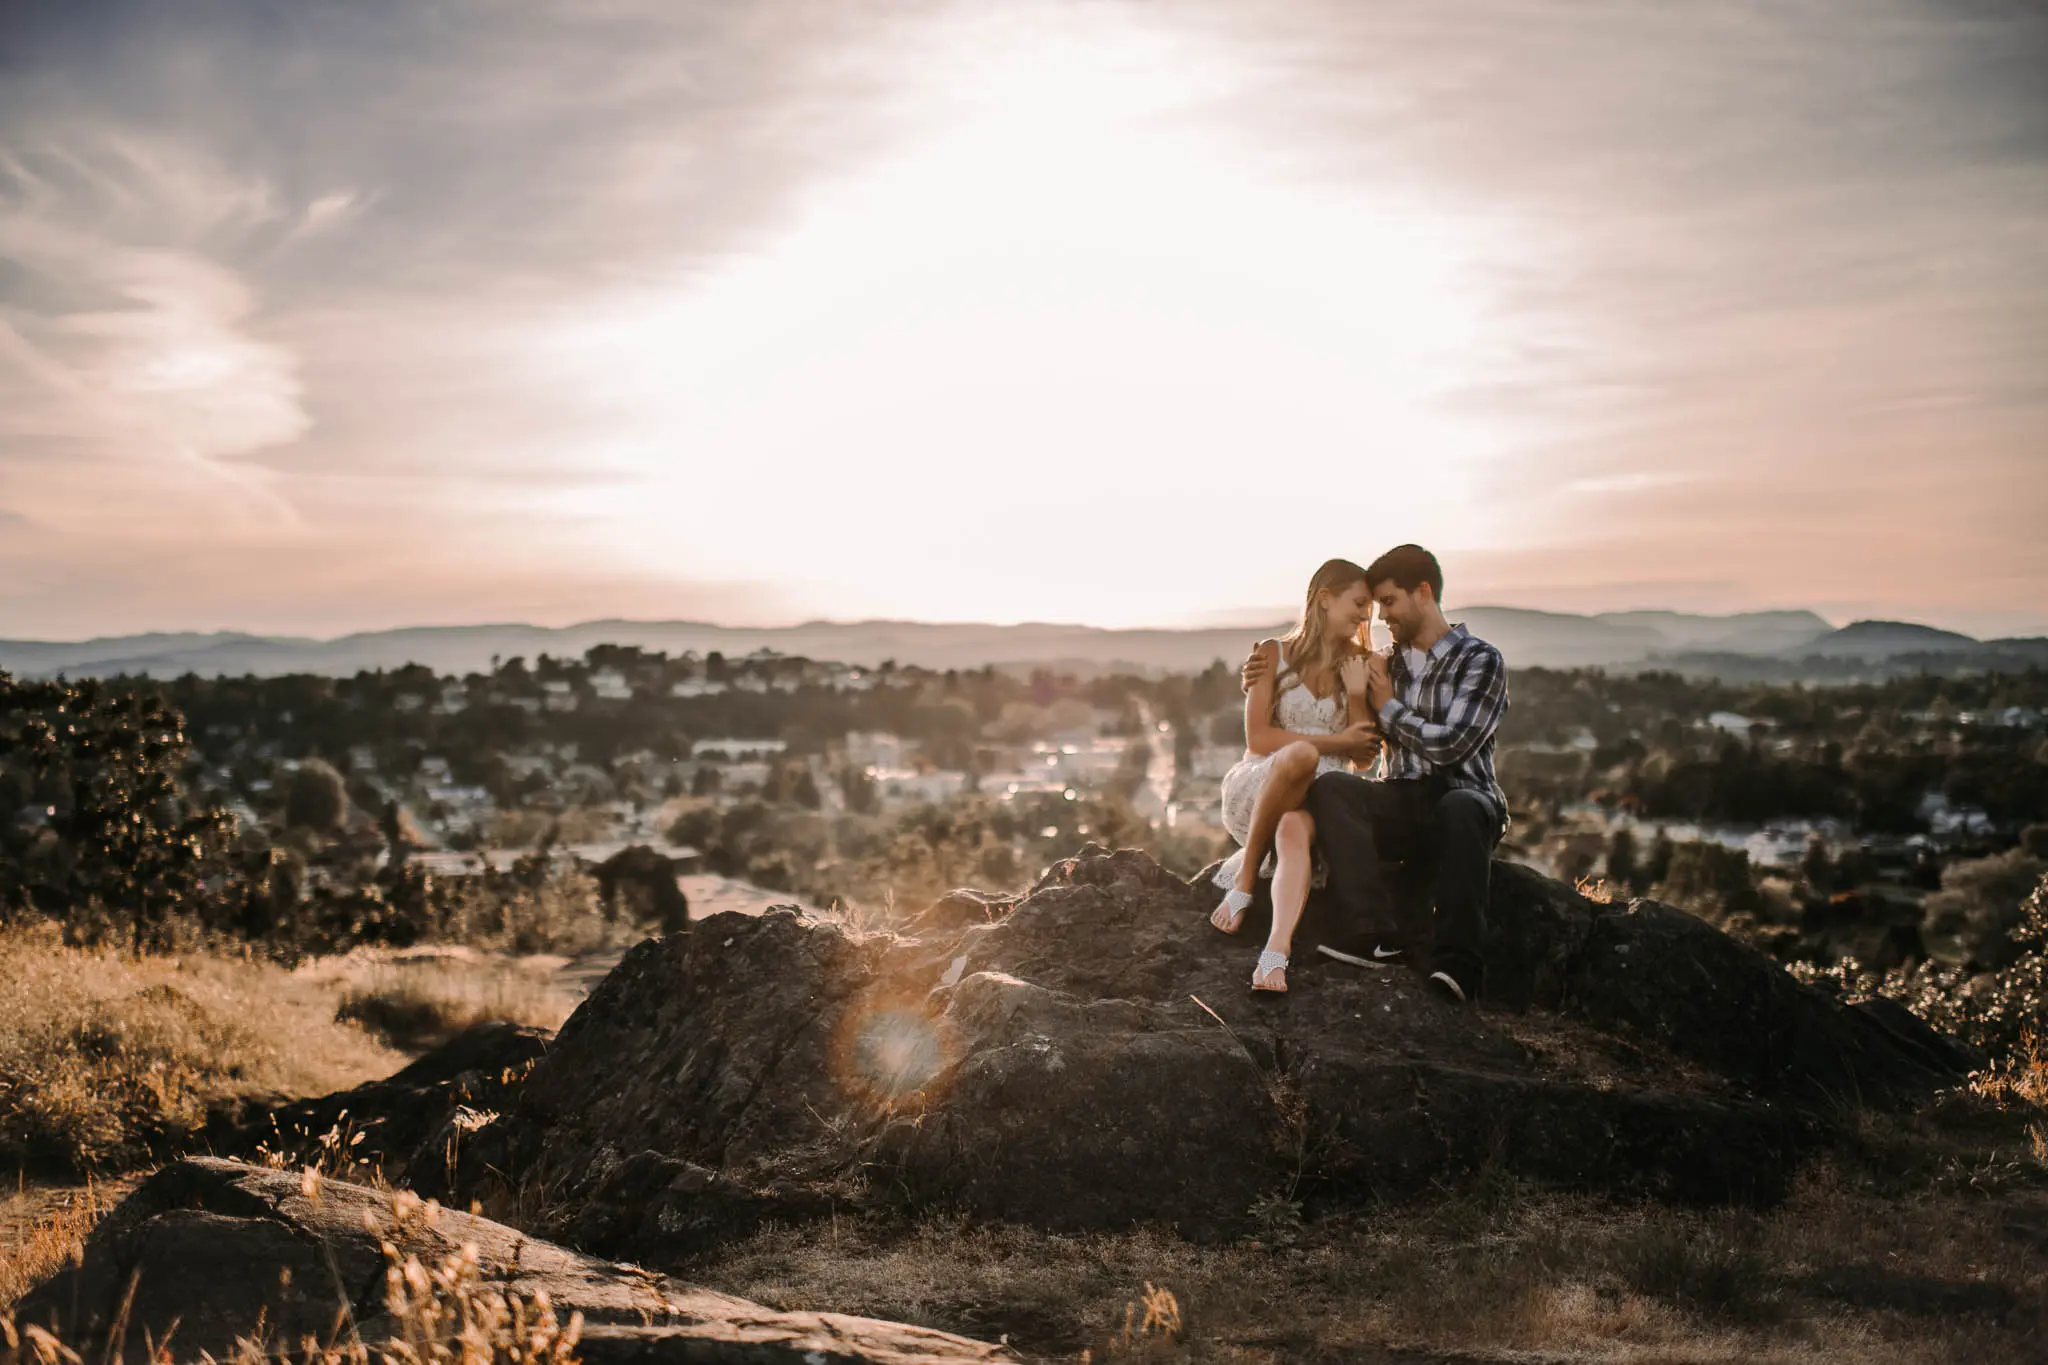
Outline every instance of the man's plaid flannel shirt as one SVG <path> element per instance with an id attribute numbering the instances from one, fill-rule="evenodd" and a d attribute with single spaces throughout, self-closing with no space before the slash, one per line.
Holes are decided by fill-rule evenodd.
<path id="1" fill-rule="evenodd" d="M 1379 719 L 1387 740 L 1385 776 L 1392 779 L 1415 779 L 1441 772 L 1452 786 L 1482 792 L 1494 802 L 1504 829 L 1508 821 L 1507 801 L 1494 773 L 1495 732 L 1509 705 L 1506 665 L 1498 650 L 1457 624 L 1428 651 L 1419 674 L 1412 677 L 1406 650 L 1396 649 L 1389 664 L 1395 694 L 1380 711 Z"/>

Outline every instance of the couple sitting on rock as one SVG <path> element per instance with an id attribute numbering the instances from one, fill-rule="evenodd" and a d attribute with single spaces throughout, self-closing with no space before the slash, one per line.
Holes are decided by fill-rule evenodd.
<path id="1" fill-rule="evenodd" d="M 1446 621 L 1441 608 L 1442 574 L 1435 556 L 1419 546 L 1403 544 L 1364 567 L 1336 558 L 1319 567 L 1309 585 L 1300 622 L 1283 640 L 1260 642 L 1243 666 L 1247 752 L 1222 780 L 1223 825 L 1242 846 L 1214 875 L 1227 892 L 1210 921 L 1227 934 L 1240 930 L 1260 876 L 1272 878 L 1272 926 L 1250 983 L 1255 991 L 1284 992 L 1291 945 L 1313 883 L 1326 891 L 1318 951 L 1342 963 L 1383 968 L 1407 956 L 1381 860 L 1419 860 L 1433 869 L 1434 930 L 1429 979 L 1432 988 L 1457 1001 L 1476 1001 L 1483 984 L 1483 943 L 1491 856 L 1507 825 L 1506 801 L 1494 772 L 1495 731 L 1508 706 L 1506 669 L 1499 650 Z M 1394 641 L 1391 658 L 1371 651 L 1367 629 L 1376 606 Z"/>

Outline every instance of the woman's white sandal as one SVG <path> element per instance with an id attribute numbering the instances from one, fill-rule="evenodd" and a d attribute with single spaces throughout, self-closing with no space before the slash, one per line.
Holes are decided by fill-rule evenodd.
<path id="1" fill-rule="evenodd" d="M 1227 892 L 1223 900 L 1209 918 L 1214 927 L 1225 933 L 1236 933 L 1240 927 L 1244 916 L 1254 900 L 1252 894 L 1232 888 Z"/>
<path id="2" fill-rule="evenodd" d="M 1284 971 L 1290 963 L 1287 955 L 1267 949 L 1262 950 L 1251 979 L 1252 990 L 1276 993 L 1286 993 L 1288 988 L 1284 980 L 1278 985 L 1263 984 L 1271 979 L 1274 973 Z"/>

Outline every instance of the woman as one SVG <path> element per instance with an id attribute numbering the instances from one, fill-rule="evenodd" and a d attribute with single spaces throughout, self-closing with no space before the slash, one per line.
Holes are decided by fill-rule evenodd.
<path id="1" fill-rule="evenodd" d="M 1366 666 L 1358 639 L 1374 605 L 1363 567 L 1337 558 L 1322 565 L 1311 578 L 1299 623 L 1285 638 L 1258 645 L 1273 667 L 1247 694 L 1245 704 L 1246 755 L 1222 779 L 1224 828 L 1244 846 L 1216 872 L 1215 883 L 1230 888 L 1210 919 L 1224 933 L 1238 932 L 1270 846 L 1274 849 L 1271 932 L 1251 979 L 1254 991 L 1285 992 L 1289 949 L 1310 887 L 1314 822 L 1301 806 L 1314 779 L 1321 773 L 1376 760 L 1383 742 L 1371 718 L 1348 724 L 1348 697 L 1365 695 Z"/>

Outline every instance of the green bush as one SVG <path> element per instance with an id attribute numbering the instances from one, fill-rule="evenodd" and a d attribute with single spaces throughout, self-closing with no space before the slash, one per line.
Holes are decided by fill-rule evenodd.
<path id="1" fill-rule="evenodd" d="M 189 802 L 178 777 L 188 754 L 181 716 L 153 693 L 113 693 L 96 681 L 19 682 L 0 672 L 0 764 L 9 790 L 28 799 L 25 807 L 0 813 L 0 912 L 10 919 L 44 917 L 58 921 L 72 941 L 90 941 L 125 932 L 138 948 L 174 935 L 179 921 L 198 926 L 218 925 L 236 902 L 238 886 L 230 851 L 234 828 L 229 815 Z"/>

